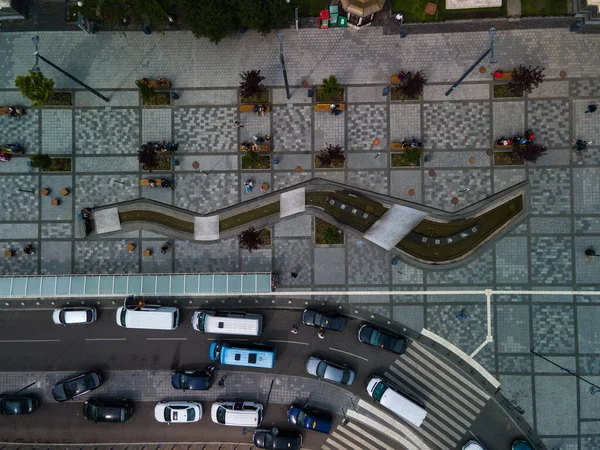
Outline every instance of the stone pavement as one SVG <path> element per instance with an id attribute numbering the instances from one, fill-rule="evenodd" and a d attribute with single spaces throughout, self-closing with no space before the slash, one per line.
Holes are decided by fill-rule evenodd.
<path id="1" fill-rule="evenodd" d="M 470 354 L 486 336 L 485 298 L 431 295 L 405 296 L 401 291 L 485 287 L 506 289 L 597 290 L 600 283 L 599 260 L 583 256 L 588 246 L 600 250 L 600 113 L 583 114 L 587 104 L 600 101 L 600 38 L 553 30 L 499 32 L 495 43 L 499 69 L 509 70 L 520 63 L 546 66 L 547 81 L 525 99 L 493 99 L 489 64 L 487 74 L 474 73 L 447 98 L 443 93 L 488 46 L 488 33 L 412 36 L 408 39 L 382 35 L 380 29 L 365 29 L 359 33 L 343 30 L 286 32 L 284 48 L 293 97 L 285 100 L 275 38 L 248 33 L 243 39 L 230 38 L 215 46 L 183 32 L 160 35 L 126 34 L 41 33 L 41 53 L 112 98 L 108 106 L 83 90 L 74 90 L 74 108 L 29 109 L 20 120 L 0 115 L 0 141 L 23 143 L 26 153 L 44 152 L 73 158 L 73 173 L 43 174 L 26 166 L 27 157 L 16 157 L 0 166 L 5 193 L 0 202 L 0 236 L 2 248 L 16 250 L 31 241 L 39 252 L 0 259 L 0 274 L 27 274 L 148 272 L 277 271 L 284 289 L 394 290 L 398 295 L 326 298 L 330 302 L 351 304 L 419 330 L 425 326 Z M 526 179 L 531 181 L 531 215 L 486 253 L 454 270 L 423 270 L 405 265 L 392 266 L 390 254 L 357 236 L 347 234 L 343 245 L 314 245 L 312 217 L 295 217 L 272 226 L 272 244 L 256 252 L 241 251 L 233 238 L 210 244 L 176 241 L 167 256 L 157 251 L 167 237 L 148 232 L 130 232 L 103 240 L 75 240 L 76 212 L 82 207 L 147 197 L 203 213 L 252 198 L 241 186 L 248 177 L 275 190 L 315 177 L 324 177 L 452 212 Z M 525 411 L 524 415 L 550 447 L 584 450 L 599 449 L 600 406 L 586 384 L 531 355 L 530 348 L 597 384 L 600 365 L 598 326 L 600 310 L 597 297 L 512 295 L 493 297 L 492 329 L 495 339 L 475 359 L 501 381 L 504 394 Z M 179 167 L 152 175 L 172 179 L 175 191 L 138 187 L 141 174 L 134 153 L 148 138 L 178 141 Z M 33 66 L 31 35 L 0 33 L 0 104 L 26 103 L 12 87 L 14 77 Z M 535 164 L 497 167 L 488 152 L 495 138 L 533 128 L 539 142 L 548 146 L 549 152 Z M 267 78 L 274 111 L 261 118 L 238 113 L 236 89 L 241 71 L 260 67 Z M 298 87 L 303 78 L 314 84 L 334 73 L 346 87 L 347 111 L 339 116 L 314 112 L 306 90 Z M 271 134 L 279 164 L 263 171 L 242 171 L 237 145 L 244 136 L 256 132 Z M 400 70 L 424 70 L 430 82 L 419 102 L 396 102 L 380 95 L 389 76 Z M 180 97 L 171 107 L 141 108 L 133 80 L 159 75 L 172 79 Z M 419 167 L 390 167 L 389 141 L 414 137 L 422 140 L 433 159 Z M 348 158 L 344 169 L 314 169 L 313 155 L 327 143 L 344 145 Z M 580 156 L 569 145 L 574 136 L 595 142 Z M 73 83 L 44 66 L 43 71 L 56 79 L 57 88 L 74 89 Z M 73 192 L 58 206 L 50 206 L 50 199 L 64 186 Z M 454 318 L 463 307 L 471 317 L 464 322 Z M 241 131 L 231 125 L 236 117 L 247 124 Z M 43 186 L 53 189 L 49 198 L 38 195 Z M 124 249 L 129 241 L 138 244 L 133 254 Z M 154 250 L 152 258 L 141 256 L 146 247 Z M 568 71 L 567 79 L 559 79 L 560 70 Z"/>

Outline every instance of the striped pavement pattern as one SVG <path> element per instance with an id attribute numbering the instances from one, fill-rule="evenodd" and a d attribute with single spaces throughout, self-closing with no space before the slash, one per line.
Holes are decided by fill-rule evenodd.
<path id="1" fill-rule="evenodd" d="M 323 445 L 321 450 L 454 450 L 460 443 L 469 428 L 491 397 L 476 385 L 459 370 L 420 344 L 413 341 L 405 354 L 394 362 L 383 375 L 388 380 L 421 402 L 428 412 L 427 416 L 421 427 L 415 427 L 371 400 L 359 400 L 356 411 L 350 410 L 346 413 L 350 422 L 338 426 Z"/>

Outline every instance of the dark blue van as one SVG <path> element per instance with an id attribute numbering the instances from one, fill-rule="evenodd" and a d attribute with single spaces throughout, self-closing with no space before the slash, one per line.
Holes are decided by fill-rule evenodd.
<path id="1" fill-rule="evenodd" d="M 320 432 L 322 433 L 329 434 L 332 426 L 332 417 L 327 413 L 312 409 L 306 409 L 295 406 L 291 406 L 286 414 L 289 422 L 303 428 Z"/>

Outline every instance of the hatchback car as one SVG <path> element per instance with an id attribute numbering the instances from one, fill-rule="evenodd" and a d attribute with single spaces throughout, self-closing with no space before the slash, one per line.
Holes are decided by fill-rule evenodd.
<path id="1" fill-rule="evenodd" d="M 277 450 L 297 450 L 301 448 L 302 442 L 302 437 L 300 433 L 279 432 L 275 435 L 272 430 L 264 430 L 260 429 L 255 431 L 253 435 L 253 441 L 255 446 L 260 449 Z"/>
<path id="2" fill-rule="evenodd" d="M 188 390 L 208 390 L 212 385 L 212 376 L 205 371 L 174 371 L 171 378 L 172 385 L 175 389 Z"/>
<path id="3" fill-rule="evenodd" d="M 334 331 L 344 331 L 346 324 L 346 319 L 342 317 L 338 316 L 331 316 L 324 314 L 318 312 L 313 310 L 305 309 L 302 315 L 302 322 L 304 325 L 322 328 L 327 329 Z"/>
<path id="4" fill-rule="evenodd" d="M 307 409 L 296 406 L 291 406 L 287 413 L 288 422 L 303 428 L 316 431 L 327 434 L 330 433 L 332 426 L 332 418 L 330 414 L 320 411 L 311 409 Z"/>
<path id="5" fill-rule="evenodd" d="M 513 450 L 533 450 L 533 447 L 526 441 L 522 439 L 518 439 L 518 440 L 513 441 L 511 448 Z"/>
<path id="6" fill-rule="evenodd" d="M 327 361 L 315 356 L 310 356 L 306 362 L 306 369 L 308 373 L 321 379 L 347 385 L 351 385 L 355 377 L 355 372 L 347 368 Z"/>
<path id="7" fill-rule="evenodd" d="M 100 371 L 94 370 L 55 384 L 52 390 L 53 397 L 57 402 L 63 402 L 78 397 L 98 388 L 103 384 L 103 378 Z"/>
<path id="8" fill-rule="evenodd" d="M 367 344 L 394 352 L 401 355 L 405 353 L 408 345 L 408 340 L 402 337 L 398 337 L 386 332 L 380 330 L 368 324 L 363 324 L 358 331 L 358 338 L 359 342 Z"/>
<path id="9" fill-rule="evenodd" d="M 12 395 L 8 395 L 4 396 L 0 396 L 0 414 L 13 415 L 28 414 L 33 412 L 39 405 L 39 400 L 35 396 L 25 395 L 14 396 Z"/>
<path id="10" fill-rule="evenodd" d="M 97 317 L 97 312 L 95 307 L 64 307 L 62 308 L 58 308 L 54 310 L 52 317 L 55 324 L 66 326 L 69 325 L 75 325 L 90 324 L 96 321 Z"/>
<path id="11" fill-rule="evenodd" d="M 474 440 L 469 440 L 463 445 L 462 450 L 485 450 L 485 449 L 478 441 Z"/>
<path id="12" fill-rule="evenodd" d="M 127 421 L 133 413 L 133 405 L 131 401 L 127 399 L 114 399 L 92 398 L 84 403 L 83 410 L 84 417 L 95 422 L 106 422 L 121 423 Z"/>
<path id="13" fill-rule="evenodd" d="M 200 420 L 202 416 L 202 406 L 199 402 L 189 401 L 162 401 L 157 404 L 155 408 L 155 417 L 158 422 L 167 423 L 185 423 L 196 422 Z"/>

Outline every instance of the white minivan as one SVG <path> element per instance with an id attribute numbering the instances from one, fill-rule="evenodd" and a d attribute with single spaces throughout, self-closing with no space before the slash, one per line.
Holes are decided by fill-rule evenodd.
<path id="1" fill-rule="evenodd" d="M 367 392 L 374 400 L 401 418 L 418 427 L 422 424 L 427 414 L 425 409 L 391 386 L 390 383 L 377 376 L 374 376 L 369 379 L 367 386 Z"/>
<path id="2" fill-rule="evenodd" d="M 192 317 L 192 326 L 194 330 L 208 333 L 252 336 L 258 336 L 262 333 L 263 320 L 261 314 L 238 312 L 219 312 L 195 311 Z"/>
<path id="3" fill-rule="evenodd" d="M 137 306 L 128 308 L 123 306 L 118 308 L 116 314 L 116 321 L 119 326 L 126 328 L 158 330 L 173 330 L 178 327 L 180 314 L 179 308 L 175 307 L 155 305 L 145 305 L 141 307 Z"/>
<path id="4" fill-rule="evenodd" d="M 260 427 L 263 417 L 263 404 L 247 401 L 243 402 L 216 402 L 212 404 L 211 411 L 211 417 L 214 423 L 230 426 L 253 427 Z"/>

